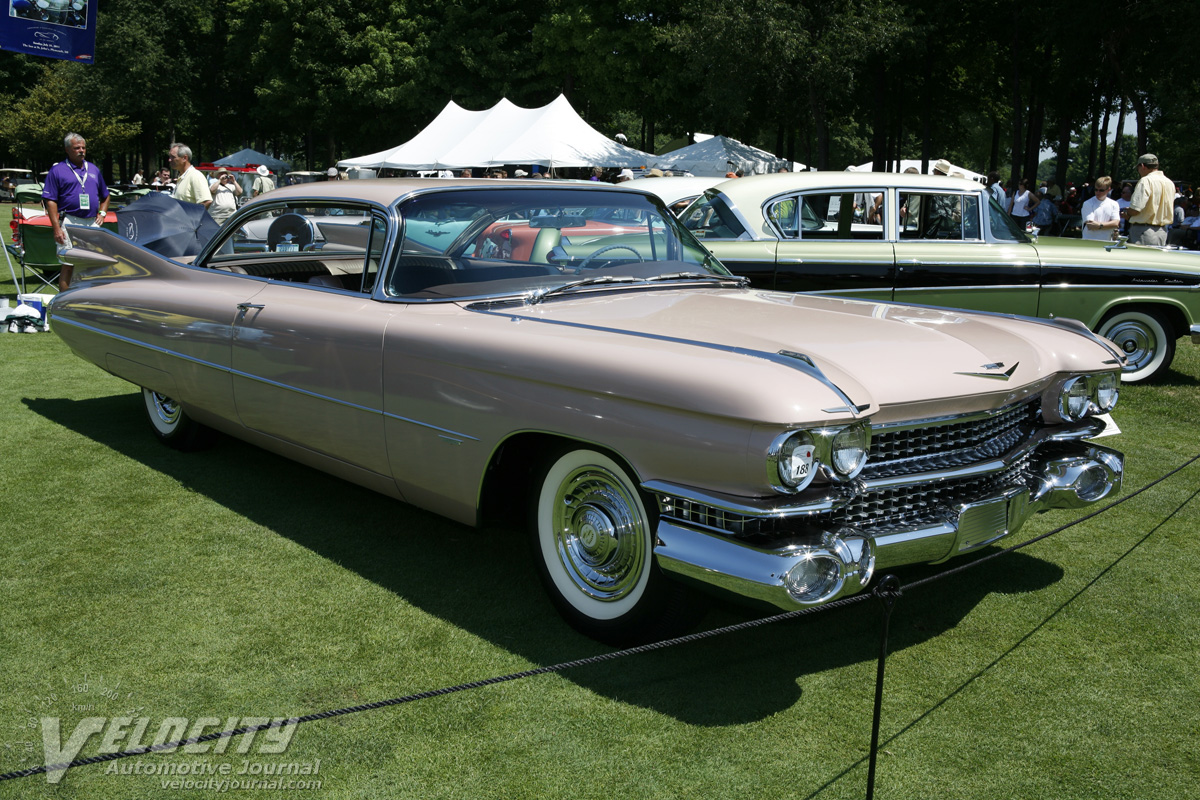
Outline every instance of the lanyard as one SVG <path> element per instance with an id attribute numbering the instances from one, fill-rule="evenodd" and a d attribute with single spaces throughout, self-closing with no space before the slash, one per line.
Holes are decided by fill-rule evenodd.
<path id="1" fill-rule="evenodd" d="M 80 178 L 73 165 L 67 162 L 72 174 L 83 190 L 86 190 L 86 180 L 90 175 L 87 162 L 85 160 L 83 167 L 83 178 Z"/>

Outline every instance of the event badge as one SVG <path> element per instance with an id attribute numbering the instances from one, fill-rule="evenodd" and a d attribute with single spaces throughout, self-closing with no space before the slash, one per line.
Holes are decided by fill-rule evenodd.
<path id="1" fill-rule="evenodd" d="M 86 211 L 90 210 L 90 196 L 85 193 L 80 193 L 79 198 L 79 207 L 82 211 Z"/>

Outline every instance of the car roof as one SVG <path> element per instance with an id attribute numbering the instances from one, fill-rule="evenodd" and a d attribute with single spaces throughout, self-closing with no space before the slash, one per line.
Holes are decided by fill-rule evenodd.
<path id="1" fill-rule="evenodd" d="M 628 188 L 637 188 L 653 193 L 669 205 L 683 198 L 699 195 L 712 186 L 725 182 L 726 177 L 671 176 L 670 177 L 640 178 L 629 181 L 625 184 Z"/>
<path id="2" fill-rule="evenodd" d="M 398 199 L 415 191 L 512 188 L 531 189 L 572 189 L 586 191 L 605 189 L 619 191 L 630 191 L 623 187 L 613 184 L 583 181 L 537 180 L 525 179 L 449 178 L 387 178 L 326 181 L 288 186 L 263 194 L 250 202 L 254 204 L 274 202 L 296 197 L 345 201 L 350 200 L 372 202 L 382 205 L 390 205 Z"/>
<path id="3" fill-rule="evenodd" d="M 959 192 L 982 190 L 982 184 L 965 178 L 956 178 L 937 175 L 922 175 L 914 173 L 809 171 L 810 172 L 774 173 L 727 180 L 715 188 L 738 204 L 752 204 L 773 196 L 792 191 L 826 189 L 854 191 L 895 187 Z"/>

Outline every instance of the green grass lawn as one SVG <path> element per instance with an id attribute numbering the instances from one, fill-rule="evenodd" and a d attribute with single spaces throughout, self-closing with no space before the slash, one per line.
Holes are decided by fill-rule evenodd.
<path id="1" fill-rule="evenodd" d="M 0 773 L 43 762 L 40 717 L 61 717 L 64 739 L 85 717 L 149 717 L 145 744 L 169 718 L 230 720 L 298 715 L 389 698 L 606 652 L 562 623 L 542 593 L 520 537 L 508 530 L 470 530 L 227 438 L 203 454 L 176 454 L 151 439 L 135 388 L 76 358 L 52 334 L 0 335 L 0 751 Z M 162 776 L 116 772 L 159 765 L 319 764 L 320 790 L 252 792 L 286 797 L 637 798 L 713 797 L 858 798 L 864 795 L 879 624 L 876 604 L 872 603 L 574 670 L 300 726 L 285 754 L 237 753 L 237 739 L 222 754 L 162 754 L 73 769 L 55 786 L 40 775 L 0 784 L 0 797 L 111 798 L 200 797 L 203 790 L 162 788 Z M 1200 781 L 1200 653 L 1197 523 L 1200 464 L 1107 514 L 981 568 L 905 593 L 893 614 L 876 795 L 882 798 L 1186 798 Z M 1175 370 L 1159 385 L 1126 389 L 1116 415 L 1124 434 L 1105 441 L 1128 454 L 1127 489 L 1138 488 L 1200 451 L 1200 349 L 1181 339 Z M 1052 529 L 1080 515 L 1058 511 L 1030 521 L 1018 540 Z M 710 628 L 744 619 L 742 612 L 718 605 L 701 624 Z M 942 566 L 899 571 L 902 583 L 941 570 Z M 96 753 L 99 735 L 80 754 Z"/>

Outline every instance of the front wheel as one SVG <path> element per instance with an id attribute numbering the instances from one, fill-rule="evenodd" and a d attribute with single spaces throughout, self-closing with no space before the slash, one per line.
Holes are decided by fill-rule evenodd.
<path id="1" fill-rule="evenodd" d="M 212 445 L 216 438 L 216 431 L 192 419 L 174 399 L 144 387 L 142 391 L 145 409 L 153 432 L 158 439 L 168 446 L 181 451 L 194 451 L 204 449 Z"/>
<path id="2" fill-rule="evenodd" d="M 1127 362 L 1122 374 L 1122 381 L 1126 383 L 1143 383 L 1153 380 L 1168 368 L 1174 356 L 1175 341 L 1170 333 L 1171 329 L 1165 318 L 1158 312 L 1145 309 L 1131 309 L 1117 312 L 1104 320 L 1096 332 L 1113 341 L 1126 356 Z"/>
<path id="3" fill-rule="evenodd" d="M 650 641 L 677 633 L 689 620 L 689 612 L 695 608 L 686 589 L 662 576 L 653 560 L 654 517 L 646 509 L 641 493 L 622 467 L 605 455 L 585 448 L 557 452 L 545 460 L 533 499 L 531 532 L 534 555 L 542 581 L 559 612 L 580 632 L 609 644 L 622 645 Z"/>

